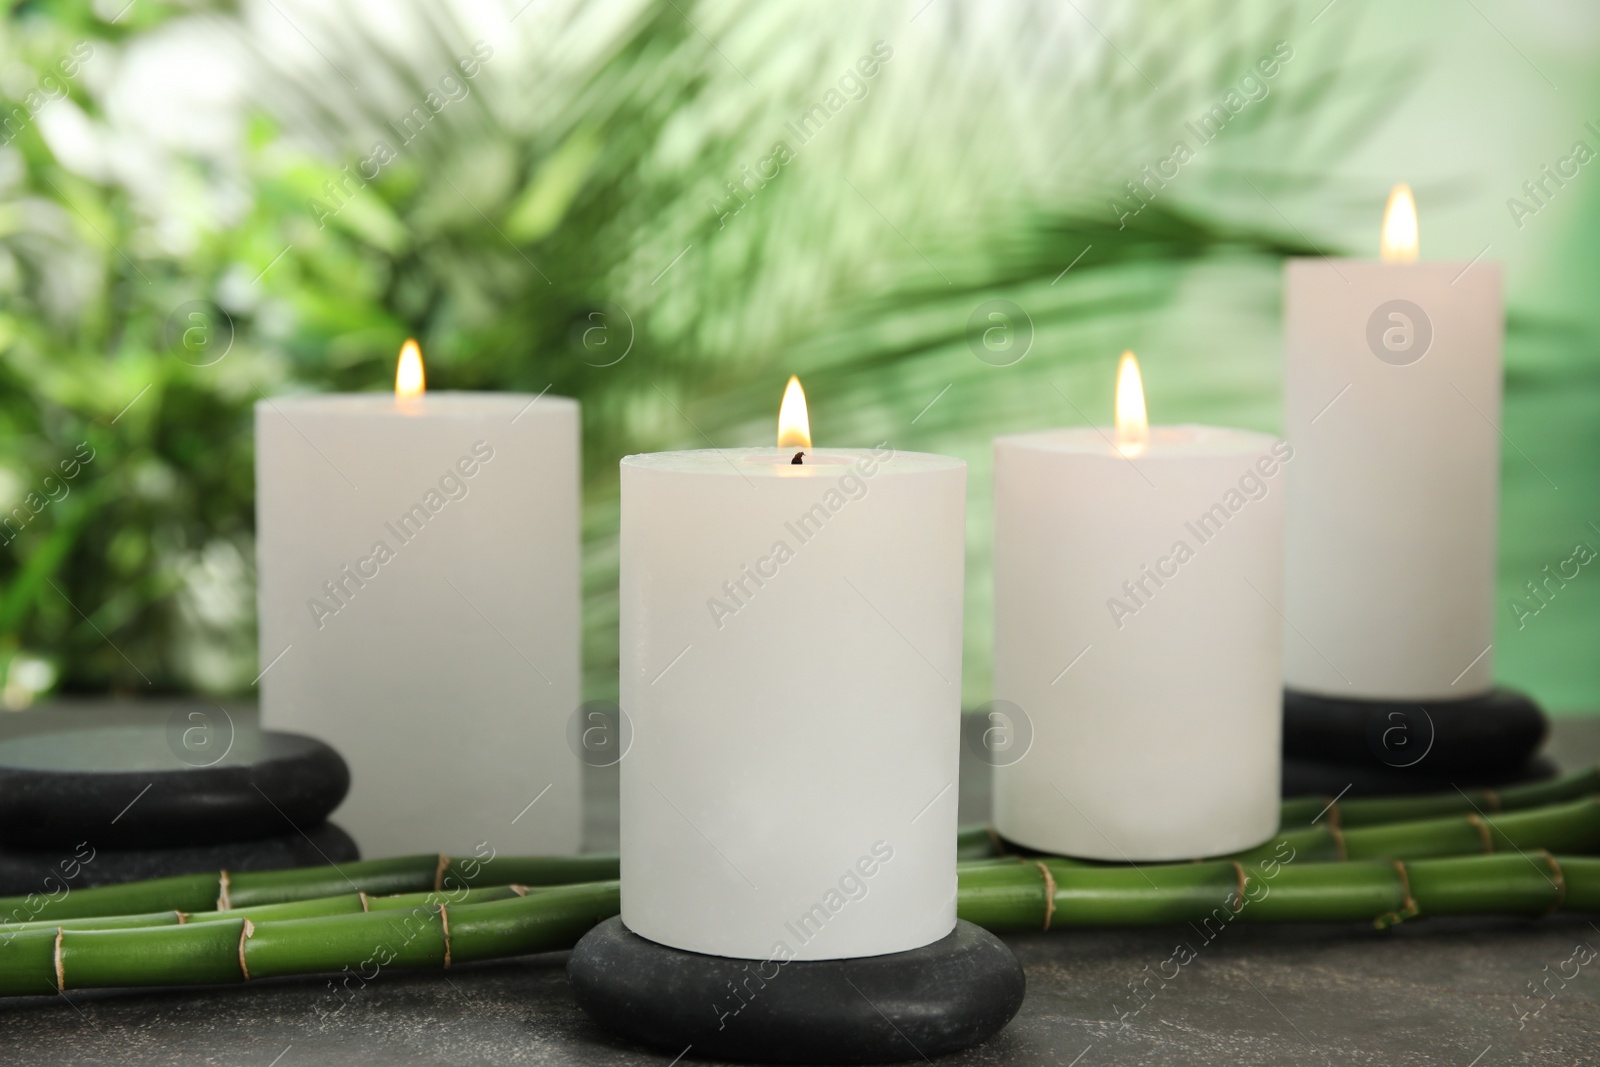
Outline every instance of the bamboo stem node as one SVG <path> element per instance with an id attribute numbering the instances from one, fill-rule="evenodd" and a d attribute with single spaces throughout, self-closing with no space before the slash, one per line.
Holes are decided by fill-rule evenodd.
<path id="1" fill-rule="evenodd" d="M 1398 910 L 1381 915 L 1374 920 L 1374 926 L 1379 929 L 1387 929 L 1419 914 L 1420 910 L 1411 890 L 1409 875 L 1403 861 L 1396 859 L 1391 861 L 1398 875 L 1403 900 Z"/>
<path id="2" fill-rule="evenodd" d="M 1328 799 L 1328 804 L 1325 810 L 1325 814 L 1330 827 L 1337 829 L 1342 827 L 1342 812 L 1338 805 L 1338 797 L 1333 797 Z"/>
<path id="3" fill-rule="evenodd" d="M 1492 832 L 1488 824 L 1481 816 L 1474 812 L 1467 815 L 1466 819 L 1477 831 L 1482 841 L 1484 854 L 1493 854 L 1495 850 Z"/>
<path id="4" fill-rule="evenodd" d="M 358 895 L 363 912 L 370 912 L 370 903 L 368 895 L 365 891 L 360 891 Z"/>
<path id="5" fill-rule="evenodd" d="M 64 933 L 64 929 L 58 927 L 54 943 L 54 966 L 58 989 L 58 993 L 64 993 L 65 986 L 64 967 L 62 948 Z"/>
<path id="6" fill-rule="evenodd" d="M 230 879 L 229 872 L 223 868 L 219 873 L 219 893 L 216 910 L 223 911 L 231 909 L 230 888 Z"/>
<path id="7" fill-rule="evenodd" d="M 1344 833 L 1336 821 L 1330 821 L 1327 830 L 1336 850 L 1336 854 L 1339 861 L 1345 861 L 1349 859 Z"/>
<path id="8" fill-rule="evenodd" d="M 238 947 L 238 958 L 243 981 L 247 981 L 251 979 L 246 960 L 245 943 L 255 933 L 255 924 L 248 917 L 242 923 Z"/>
<path id="9" fill-rule="evenodd" d="M 1045 890 L 1043 930 L 1049 931 L 1056 905 L 1055 900 L 1057 889 L 1056 883 L 1052 873 L 1044 862 L 1037 860 L 1034 864 L 1043 876 Z"/>
<path id="10" fill-rule="evenodd" d="M 1499 793 L 1492 789 L 1484 789 L 1482 792 L 1483 797 L 1490 810 L 1497 813 L 1503 809 L 1503 803 Z"/>
<path id="11" fill-rule="evenodd" d="M 443 937 L 443 969 L 449 969 L 451 965 L 451 947 L 448 908 L 447 904 L 441 903 L 439 907 Z"/>
<path id="12" fill-rule="evenodd" d="M 443 878 L 451 862 L 450 857 L 442 853 L 438 857 L 438 861 L 435 872 L 433 888 L 434 892 L 438 892 L 442 890 L 442 884 Z"/>
<path id="13" fill-rule="evenodd" d="M 1236 860 L 1231 862 L 1237 878 L 1237 887 L 1235 893 L 1235 903 L 1232 910 L 1237 914 L 1243 909 L 1245 902 L 1245 893 L 1247 882 L 1247 877 L 1243 865 Z"/>

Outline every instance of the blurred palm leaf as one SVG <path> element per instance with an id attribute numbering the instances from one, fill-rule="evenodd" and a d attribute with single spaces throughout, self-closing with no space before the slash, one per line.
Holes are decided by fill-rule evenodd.
<path id="1" fill-rule="evenodd" d="M 38 462 L 86 434 L 104 451 L 97 476 L 0 555 L 0 641 L 58 649 L 70 685 L 242 687 L 254 673 L 250 626 L 223 591 L 247 580 L 251 524 L 249 403 L 260 391 L 385 388 L 402 338 L 423 339 L 432 386 L 568 393 L 584 401 L 587 693 L 615 691 L 616 459 L 632 451 L 766 442 L 785 375 L 806 377 L 820 441 L 946 450 L 972 462 L 974 503 L 987 504 L 987 440 L 993 433 L 1096 416 L 1114 353 L 1150 334 L 1163 310 L 1209 271 L 1229 272 L 1252 319 L 1272 322 L 1276 258 L 1315 250 L 1281 212 L 1404 81 L 1389 60 L 1347 70 L 1334 29 L 1316 29 L 1325 62 L 1299 44 L 1308 20 L 1266 4 L 1100 5 L 914 3 L 816 11 L 794 0 L 752 7 L 721 0 L 479 7 L 394 3 L 379 21 L 354 4 L 273 2 L 189 19 L 251 61 L 247 210 L 181 255 L 169 254 L 114 178 L 95 183 L 72 176 L 39 139 L 24 141 L 28 232 L 0 238 L 30 281 L 0 367 L 14 393 L 47 398 L 11 428 L 47 440 Z M 1154 161 L 1284 38 L 1303 53 L 1124 228 L 1110 202 L 1138 172 L 1128 161 Z M 199 296 L 223 306 L 237 338 L 226 361 L 202 368 L 172 357 L 169 314 Z M 1193 353 L 1217 412 L 1258 423 L 1271 376 L 1204 344 Z M 1027 359 L 999 368 L 976 358 L 968 334 L 975 309 L 992 298 L 1016 304 L 1035 336 Z M 968 696 L 987 696 L 987 518 L 979 505 L 970 524 Z M 87 20 L 61 19 L 37 55 L 62 49 Z M 394 154 L 373 179 L 360 177 L 379 140 Z M 91 25 L 101 47 L 115 49 L 130 31 Z M 103 104 L 79 88 L 73 99 L 96 121 Z"/>
<path id="2" fill-rule="evenodd" d="M 382 385 L 403 335 L 423 336 L 433 382 L 448 388 L 550 389 L 582 398 L 585 409 L 587 692 L 615 690 L 615 460 L 627 452 L 765 441 L 785 374 L 800 371 L 813 391 L 819 440 L 939 448 L 974 460 L 974 499 L 985 498 L 987 437 L 1006 429 L 1077 419 L 1051 376 L 1115 356 L 1137 323 L 1173 300 L 1190 269 L 1205 262 L 1258 262 L 1314 251 L 1265 198 L 1304 192 L 1313 163 L 1342 143 L 1312 112 L 1357 131 L 1401 80 L 1392 66 L 1358 71 L 1360 91 L 1346 92 L 1342 70 L 1308 60 L 1240 114 L 1216 145 L 1123 228 L 1109 202 L 1129 178 L 1126 160 L 1165 156 L 1184 121 L 1222 98 L 1292 27 L 1275 7 L 1228 4 L 1091 12 L 1092 18 L 1048 4 L 875 6 L 821 19 L 800 3 L 746 6 L 665 0 L 602 16 L 581 5 L 529 12 L 492 35 L 494 52 L 462 101 L 450 103 L 326 229 L 285 222 L 294 248 L 271 281 L 300 311 L 291 345 L 296 379 L 343 388 Z M 408 4 L 382 33 L 337 5 L 289 15 L 316 49 L 293 48 L 288 27 L 261 49 L 263 106 L 329 163 L 357 160 L 471 51 L 475 22 Z M 1004 296 L 1031 318 L 1035 355 L 1004 369 L 974 359 L 966 334 L 974 307 Z M 312 197 L 329 169 L 298 158 L 262 180 Z M 986 687 L 986 614 L 975 612 L 968 694 Z M 985 600 L 987 531 L 974 522 L 972 589 Z M 842 107 L 806 138 L 797 122 L 833 89 Z M 795 157 L 766 182 L 750 178 L 781 140 Z M 1194 208 L 1221 189 L 1232 197 L 1237 217 Z M 885 58 L 872 78 L 847 74 L 875 45 Z M 1121 50 L 1108 39 L 1138 21 L 1138 48 Z M 609 351 L 584 348 L 599 320 Z M 1251 152 L 1268 143 L 1273 167 L 1255 166 Z M 1096 414 L 1106 405 L 1082 392 L 1077 402 Z"/>

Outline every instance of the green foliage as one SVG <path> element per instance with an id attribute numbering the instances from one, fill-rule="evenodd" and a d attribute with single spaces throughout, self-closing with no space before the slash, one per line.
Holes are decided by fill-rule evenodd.
<path id="1" fill-rule="evenodd" d="M 0 668 L 48 659 L 69 688 L 246 690 L 255 674 L 250 403 L 288 391 L 388 389 L 400 341 L 416 335 L 427 354 L 429 388 L 518 390 L 578 396 L 584 410 L 586 694 L 607 696 L 616 686 L 616 460 L 634 451 L 766 442 L 786 375 L 806 380 L 818 442 L 947 451 L 972 464 L 966 698 L 988 699 L 988 439 L 997 432 L 1104 419 L 1115 353 L 1159 337 L 1162 309 L 1193 306 L 1196 287 L 1222 277 L 1232 305 L 1191 316 L 1256 324 L 1255 346 L 1191 339 L 1150 384 L 1162 421 L 1221 421 L 1276 429 L 1276 382 L 1264 339 L 1276 330 L 1278 259 L 1317 251 L 1276 206 L 1317 189 L 1315 178 L 1406 85 L 1400 56 L 1352 62 L 1330 18 L 1259 99 L 1139 212 L 1124 188 L 1282 39 L 1303 40 L 1307 19 L 1259 3 L 1163 5 L 1109 49 L 1056 5 L 1005 5 L 974 25 L 967 6 L 839 10 L 822 19 L 805 5 L 641 0 L 631 4 L 534 6 L 489 29 L 441 4 L 397 4 L 381 26 L 340 5 L 293 7 L 260 23 L 227 9 L 196 15 L 141 3 L 113 26 L 74 6 L 14 12 L 0 59 L 43 73 L 83 37 L 104 65 L 174 26 L 199 27 L 250 63 L 248 122 L 231 159 L 175 150 L 164 158 L 168 197 L 157 208 L 121 174 L 60 159 L 33 122 L 0 155 L 0 502 L 12 508 L 83 441 L 96 458 L 0 552 Z M 973 313 L 994 298 L 1012 302 L 1034 341 L 1026 359 L 1000 367 L 974 357 Z M 52 107 L 113 129 L 107 78 L 85 72 Z"/>

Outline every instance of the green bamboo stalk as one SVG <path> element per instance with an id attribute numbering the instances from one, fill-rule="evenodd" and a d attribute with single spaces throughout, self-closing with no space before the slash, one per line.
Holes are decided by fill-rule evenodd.
<path id="1" fill-rule="evenodd" d="M 1600 766 L 1573 772 L 1544 782 L 1509 787 L 1502 790 L 1481 789 L 1443 793 L 1337 800 L 1329 796 L 1288 798 L 1280 805 L 1280 833 L 1306 829 L 1320 823 L 1346 829 L 1481 813 L 1492 818 L 1501 813 L 1531 809 L 1600 794 Z M 973 824 L 958 830 L 958 859 L 971 860 L 1009 855 L 991 827 Z"/>
<path id="2" fill-rule="evenodd" d="M 1320 863 L 1274 858 L 1251 865 L 1226 860 L 1144 867 L 1093 867 L 1050 860 L 963 865 L 959 876 L 958 915 L 995 931 L 1119 924 L 1190 923 L 1199 940 L 1209 941 L 1231 922 L 1371 921 L 1381 928 L 1419 916 L 1486 914 L 1531 915 L 1600 911 L 1600 858 L 1560 857 L 1540 852 L 1414 861 L 1372 860 Z M 0 995 L 52 994 L 65 989 L 145 985 L 228 984 L 254 979 L 390 966 L 445 969 L 458 963 L 568 948 L 586 931 L 621 908 L 618 882 L 601 882 L 550 888 L 531 895 L 481 903 L 443 904 L 309 918 L 250 919 L 234 916 L 193 924 L 125 929 L 30 929 L 0 940 Z"/>
<path id="3" fill-rule="evenodd" d="M 381 896 L 353 893 L 281 903 L 257 905 L 229 910 L 187 913 L 173 910 L 122 916 L 94 916 L 57 920 L 39 920 L 0 927 L 0 938 L 19 932 L 35 929 L 125 929 L 155 926 L 169 926 L 247 918 L 256 921 L 315 917 L 448 904 L 480 903 L 526 895 L 529 887 L 510 885 L 504 886 Z"/>
<path id="4" fill-rule="evenodd" d="M 1285 831 L 1260 846 L 1214 859 L 1254 862 L 1274 856 L 1292 855 L 1300 859 L 1324 862 L 1381 858 L 1417 859 L 1539 849 L 1569 853 L 1585 853 L 1600 847 L 1600 796 L 1519 811 L 1485 815 L 1473 814 L 1342 829 L 1332 822 L 1320 821 L 1316 826 Z M 966 861 L 965 866 L 1009 867 L 1020 861 L 1044 858 L 1056 863 L 1098 867 L 1106 864 L 1055 857 L 1013 855 Z"/>
<path id="5" fill-rule="evenodd" d="M 1465 815 L 1347 828 L 1321 822 L 1310 828 L 1289 831 L 1262 845 L 1224 858 L 1249 862 L 1276 854 L 1287 845 L 1299 858 L 1326 861 L 1393 857 L 1411 859 L 1537 849 L 1568 853 L 1585 853 L 1600 846 L 1600 797 L 1590 797 L 1525 810 L 1482 815 L 1472 812 Z"/>
<path id="6" fill-rule="evenodd" d="M 957 859 L 962 860 L 992 857 L 1000 854 L 999 839 L 988 825 L 978 824 L 958 828 L 957 837 Z"/>
<path id="7" fill-rule="evenodd" d="M 0 925 L 0 934 L 24 928 L 29 921 L 53 927 L 68 919 L 158 913 L 236 912 L 242 908 L 350 895 L 350 889 L 374 896 L 509 884 L 544 886 L 617 878 L 618 864 L 614 853 L 573 857 L 498 857 L 482 861 L 455 861 L 436 855 L 411 856 L 326 867 L 232 874 L 201 874 L 77 890 L 51 902 L 37 897 L 0 899 L 0 914 L 30 914 L 32 920 Z M 1600 845 L 1600 798 L 1591 798 L 1484 817 L 1478 814 L 1344 829 L 1324 820 L 1316 826 L 1284 833 L 1261 846 L 1225 858 L 1248 862 L 1288 854 L 1303 860 L 1324 861 L 1389 857 L 1409 859 L 1535 849 L 1582 854 Z M 975 861 L 1003 868 L 1016 862 L 1015 856 Z M 983 831 L 968 830 L 963 837 L 970 846 Z"/>
<path id="8" fill-rule="evenodd" d="M 116 929 L 29 929 L 0 940 L 0 995 L 54 994 L 67 989 L 146 985 L 230 984 L 259 978 L 389 966 L 445 968 L 457 963 L 568 948 L 591 927 L 620 910 L 620 894 L 617 882 L 596 882 L 557 887 L 523 897 L 513 894 L 502 900 L 457 905 L 417 903 L 409 907 L 317 917 L 255 920 L 234 916 L 201 923 Z"/>
<path id="9" fill-rule="evenodd" d="M 1336 825 L 1349 828 L 1475 812 L 1494 814 L 1538 807 L 1600 793 L 1600 765 L 1569 773 L 1547 781 L 1509 787 L 1499 790 L 1484 789 L 1404 796 L 1362 798 L 1336 801 L 1329 796 L 1293 798 L 1281 802 L 1280 825 L 1284 830 L 1312 825 L 1313 820 L 1329 819 Z"/>
<path id="10" fill-rule="evenodd" d="M 1207 941 L 1213 930 L 1236 920 L 1259 922 L 1314 922 L 1371 921 L 1381 928 L 1418 916 L 1483 914 L 1544 915 L 1555 911 L 1588 912 L 1600 911 L 1600 859 L 1535 853 L 1418 860 L 1363 860 L 1329 863 L 1271 861 L 1251 867 L 1228 860 L 1158 867 L 1086 867 L 1049 860 L 961 870 L 957 914 L 994 931 L 1120 924 L 1200 923 Z"/>
<path id="11" fill-rule="evenodd" d="M 281 903 L 364 892 L 371 896 L 500 885 L 550 886 L 613 879 L 619 875 L 616 854 L 540 857 L 451 858 L 437 853 L 348 863 L 343 865 L 253 872 L 210 872 L 73 890 L 53 900 L 40 895 L 0 898 L 0 916 L 14 916 L 14 922 L 0 925 L 0 931 L 28 922 L 174 911 L 193 913 Z"/>

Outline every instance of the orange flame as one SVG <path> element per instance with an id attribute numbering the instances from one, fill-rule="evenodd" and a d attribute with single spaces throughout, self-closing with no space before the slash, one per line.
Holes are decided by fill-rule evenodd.
<path id="1" fill-rule="evenodd" d="M 782 399 L 778 421 L 778 447 L 782 449 L 793 448 L 808 449 L 812 447 L 806 398 L 797 377 L 792 375 L 788 382 Z"/>
<path id="2" fill-rule="evenodd" d="M 1149 427 L 1142 381 L 1136 358 L 1129 349 L 1120 358 L 1117 377 L 1115 405 L 1115 440 L 1118 451 L 1129 458 L 1144 452 L 1149 440 Z"/>
<path id="3" fill-rule="evenodd" d="M 1386 205 L 1383 222 L 1380 248 L 1382 262 L 1414 262 L 1419 256 L 1419 228 L 1416 204 L 1410 186 L 1401 182 L 1392 188 Z"/>
<path id="4" fill-rule="evenodd" d="M 425 373 L 420 348 L 414 339 L 407 339 L 401 349 L 397 365 L 395 381 L 395 393 L 398 400 L 413 400 L 425 394 Z"/>

